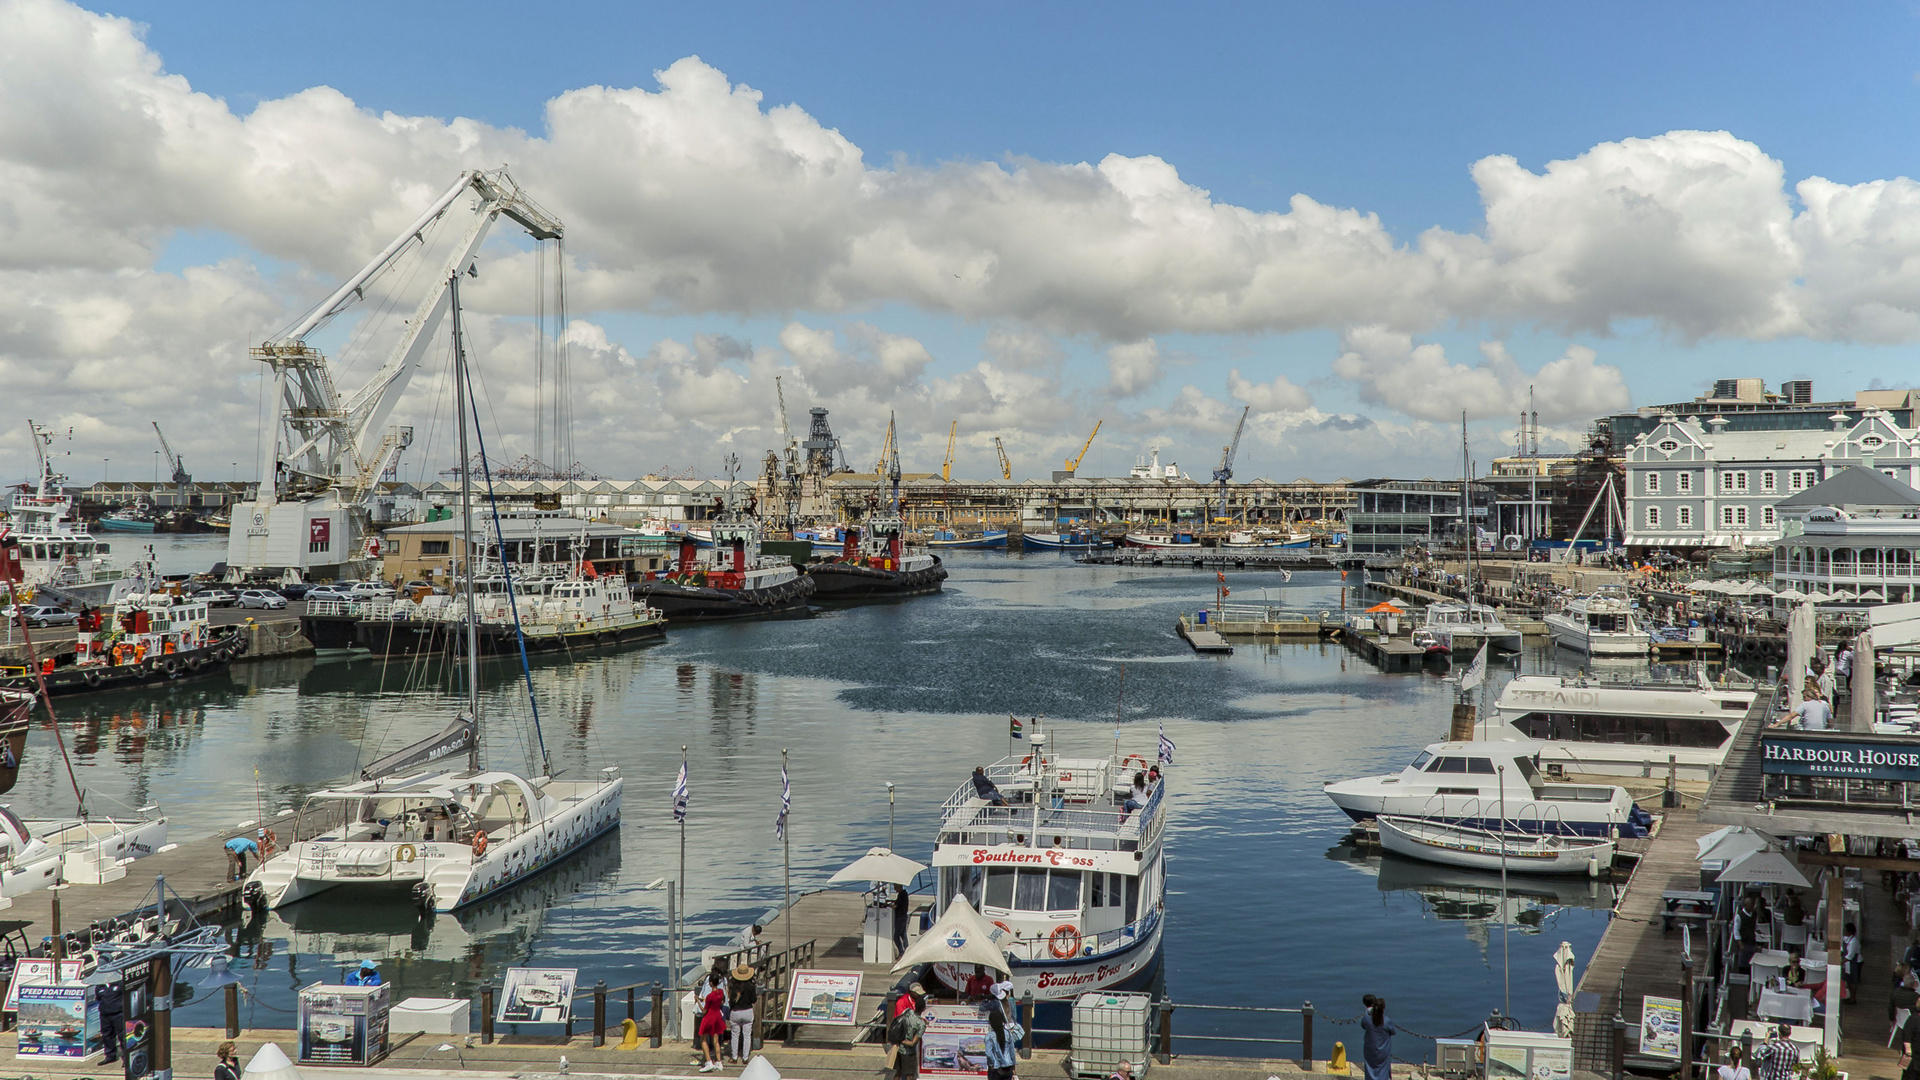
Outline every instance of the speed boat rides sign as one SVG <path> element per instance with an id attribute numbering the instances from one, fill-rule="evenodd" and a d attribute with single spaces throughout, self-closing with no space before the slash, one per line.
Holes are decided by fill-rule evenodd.
<path id="1" fill-rule="evenodd" d="M 504 985 L 496 1016 L 496 1023 L 564 1024 L 568 1023 L 577 980 L 577 969 L 508 968 L 506 972 Z"/>

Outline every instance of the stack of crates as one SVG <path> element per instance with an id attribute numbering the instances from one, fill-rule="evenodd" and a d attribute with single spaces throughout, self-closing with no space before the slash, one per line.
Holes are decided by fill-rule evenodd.
<path id="1" fill-rule="evenodd" d="M 1150 994 L 1096 993 L 1081 994 L 1072 1005 L 1070 1069 L 1074 1076 L 1106 1080 L 1123 1061 L 1131 1063 L 1134 1078 L 1143 1076 L 1150 1062 L 1149 1026 L 1152 1009 Z"/>

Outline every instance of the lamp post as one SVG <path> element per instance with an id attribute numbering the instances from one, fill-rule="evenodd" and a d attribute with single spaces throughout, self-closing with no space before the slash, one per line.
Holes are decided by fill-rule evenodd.
<path id="1" fill-rule="evenodd" d="M 895 787 L 893 782 L 889 781 L 885 784 L 887 792 L 889 805 L 889 841 L 888 848 L 890 852 L 894 850 L 894 821 Z"/>

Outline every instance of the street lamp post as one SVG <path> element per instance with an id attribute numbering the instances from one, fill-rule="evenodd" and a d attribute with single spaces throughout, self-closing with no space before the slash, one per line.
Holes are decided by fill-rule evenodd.
<path id="1" fill-rule="evenodd" d="M 893 782 L 889 781 L 885 783 L 889 804 L 889 842 L 888 847 L 889 851 L 894 851 L 894 820 L 895 786 Z"/>

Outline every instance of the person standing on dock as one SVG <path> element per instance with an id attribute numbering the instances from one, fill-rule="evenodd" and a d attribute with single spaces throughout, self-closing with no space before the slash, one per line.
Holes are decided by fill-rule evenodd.
<path id="1" fill-rule="evenodd" d="M 910 897 L 903 885 L 896 884 L 893 902 L 893 939 L 896 950 L 896 958 L 905 952 L 907 947 L 908 925 L 910 906 Z"/>
<path id="2" fill-rule="evenodd" d="M 917 1080 L 919 1072 L 919 1045 L 925 1030 L 925 1023 L 920 1014 L 924 992 L 920 984 L 915 982 L 901 998 L 909 1004 L 896 1014 L 889 1026 L 888 1035 L 897 1048 L 894 1064 L 894 1080 Z"/>
<path id="3" fill-rule="evenodd" d="M 732 970 L 727 992 L 727 1015 L 731 1036 L 729 1049 L 732 1060 L 744 1065 L 752 1053 L 757 989 L 754 980 L 756 972 L 753 967 L 743 962 Z"/>
<path id="4" fill-rule="evenodd" d="M 249 852 L 258 856 L 259 848 L 253 839 L 243 836 L 236 836 L 225 843 L 224 847 L 228 857 L 230 881 L 239 881 L 244 879 L 247 872 L 246 862 Z"/>
<path id="5" fill-rule="evenodd" d="M 237 1048 L 234 1042 L 228 1041 L 220 1044 L 216 1050 L 217 1062 L 213 1072 L 214 1080 L 241 1080 L 243 1071 L 241 1064 L 237 1056 Z"/>
<path id="6" fill-rule="evenodd" d="M 1360 1021 L 1363 1034 L 1363 1067 L 1365 1080 L 1391 1080 L 1391 1040 L 1398 1030 L 1387 1017 L 1384 998 L 1369 994 L 1363 998 L 1364 1011 Z"/>
<path id="7" fill-rule="evenodd" d="M 1768 1040 L 1754 1051 L 1754 1059 L 1759 1067 L 1759 1080 L 1792 1080 L 1793 1072 L 1799 1061 L 1800 1055 L 1798 1048 L 1789 1040 L 1789 1029 L 1787 1025 L 1781 1024 L 1774 1027 Z M 1903 1071 L 1911 1060 L 1904 1050 L 1900 1061 Z"/>
<path id="8" fill-rule="evenodd" d="M 990 1030 L 985 1053 L 988 1067 L 987 1080 L 1014 1080 L 1018 1046 L 1024 1035 L 1024 1030 L 1020 1024 L 1007 1018 L 999 1008 L 993 1008 L 986 1013 Z"/>

